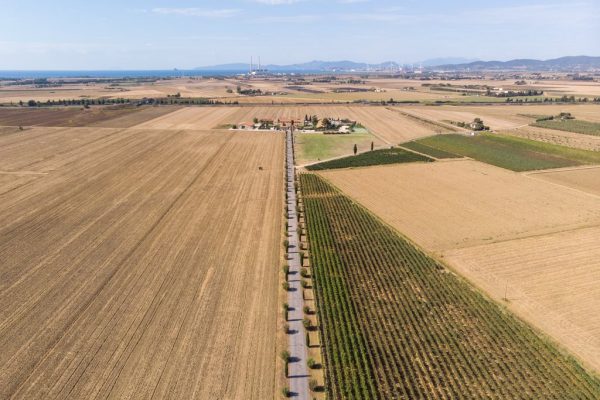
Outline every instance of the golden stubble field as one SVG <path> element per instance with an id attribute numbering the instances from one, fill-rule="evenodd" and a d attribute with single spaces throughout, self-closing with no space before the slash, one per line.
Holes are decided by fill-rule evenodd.
<path id="1" fill-rule="evenodd" d="M 576 169 L 540 174 L 520 174 L 472 161 L 449 161 L 435 163 L 376 167 L 320 172 L 326 178 L 367 208 L 482 289 L 562 344 L 591 368 L 600 371 L 600 314 L 596 311 L 600 304 L 600 243 L 597 238 L 600 233 L 600 215 L 597 168 Z"/>
<path id="2" fill-rule="evenodd" d="M 245 133 L 172 129 L 35 127 L 24 131 L 6 130 L 0 136 L 0 310 L 0 398 L 31 399 L 64 398 L 232 398 L 272 399 L 275 388 L 277 301 L 283 201 L 283 136 L 271 133 Z"/>

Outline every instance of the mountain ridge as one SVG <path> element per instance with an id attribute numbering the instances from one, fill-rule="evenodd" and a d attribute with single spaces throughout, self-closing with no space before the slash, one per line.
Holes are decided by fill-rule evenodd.
<path id="1" fill-rule="evenodd" d="M 397 69 L 402 66 L 411 65 L 416 67 L 421 65 L 427 69 L 456 71 L 501 70 L 579 70 L 600 69 L 600 57 L 580 55 L 582 56 L 568 56 L 545 60 L 531 59 L 516 59 L 505 61 L 492 60 L 487 62 L 479 60 L 460 63 L 443 63 L 444 61 L 457 60 L 469 60 L 461 58 L 439 58 L 427 60 L 417 63 L 402 64 L 392 61 L 386 61 L 381 63 L 371 64 L 347 60 L 331 61 L 314 60 L 309 62 L 286 65 L 268 64 L 260 67 L 273 72 L 282 71 L 321 71 L 342 72 Z M 250 70 L 250 63 L 231 63 L 195 68 L 195 70 L 221 70 L 245 72 Z M 259 67 L 255 63 L 254 68 Z"/>

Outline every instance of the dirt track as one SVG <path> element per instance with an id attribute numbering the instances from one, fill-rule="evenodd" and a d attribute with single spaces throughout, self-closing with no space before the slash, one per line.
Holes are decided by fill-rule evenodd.
<path id="1" fill-rule="evenodd" d="M 275 134 L 93 128 L 35 130 L 0 136 L 0 171 L 12 172 L 0 176 L 0 313 L 0 398 L 34 399 L 61 398 L 222 398 L 271 399 L 275 384 L 275 342 L 282 196 L 283 137 Z"/>

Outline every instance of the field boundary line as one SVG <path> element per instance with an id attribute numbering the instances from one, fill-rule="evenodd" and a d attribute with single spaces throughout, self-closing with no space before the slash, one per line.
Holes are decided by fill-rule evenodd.
<path id="1" fill-rule="evenodd" d="M 520 173 L 523 175 L 528 176 L 542 174 L 547 174 L 559 172 L 565 172 L 581 170 L 594 169 L 600 169 L 600 165 L 595 164 L 593 165 L 585 165 L 575 166 L 560 168 L 548 169 L 540 170 L 526 171 Z"/>
<path id="2" fill-rule="evenodd" d="M 497 299 L 486 289 L 482 286 L 478 284 L 471 278 L 461 273 L 449 260 L 445 258 L 446 253 L 454 251 L 485 246 L 497 243 L 522 240 L 538 236 L 544 236 L 586 229 L 591 229 L 600 226 L 600 222 L 590 225 L 586 225 L 563 230 L 516 238 L 500 241 L 468 246 L 464 248 L 454 248 L 442 251 L 430 251 L 425 248 L 393 226 L 349 194 L 345 192 L 319 171 L 310 171 L 309 173 L 317 174 L 322 179 L 326 182 L 338 193 L 348 198 L 356 205 L 364 210 L 374 219 L 390 229 L 412 246 L 437 263 L 450 273 L 466 284 L 473 290 L 508 313 L 520 323 L 528 327 L 542 341 L 553 346 L 564 356 L 569 357 L 576 361 L 586 372 L 593 376 L 600 378 L 600 373 L 592 367 L 577 354 L 568 348 L 556 339 L 554 335 L 549 334 L 536 325 L 531 322 L 520 312 L 509 307 L 506 302 Z"/>

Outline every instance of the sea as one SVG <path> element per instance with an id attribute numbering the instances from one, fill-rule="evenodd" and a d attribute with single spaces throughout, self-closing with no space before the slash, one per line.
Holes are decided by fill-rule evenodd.
<path id="1" fill-rule="evenodd" d="M 160 78 L 187 77 L 232 76 L 246 73 L 248 71 L 236 70 L 88 70 L 84 71 L 66 70 L 58 71 L 60 70 L 0 70 L 0 79 L 31 79 L 54 78 L 112 78 L 116 79 L 129 78 Z M 293 74 L 335 74 L 331 71 L 318 71 L 278 70 L 269 73 L 272 75 L 284 74 L 288 75 Z"/>

